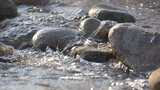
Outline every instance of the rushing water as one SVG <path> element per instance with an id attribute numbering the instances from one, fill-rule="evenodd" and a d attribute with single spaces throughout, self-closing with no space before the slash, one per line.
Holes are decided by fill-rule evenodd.
<path id="1" fill-rule="evenodd" d="M 120 69 L 118 64 L 115 64 L 111 62 L 105 63 L 98 63 L 88 62 L 84 60 L 80 59 L 76 59 L 66 56 L 62 55 L 61 52 L 54 52 L 49 49 L 45 52 L 41 52 L 30 49 L 26 49 L 24 50 L 19 50 L 15 51 L 14 55 L 16 59 L 17 63 L 0 63 L 0 90 L 83 90 L 140 90 L 149 90 L 148 85 L 147 78 L 143 75 L 127 74 Z M 103 1 L 95 0 L 86 0 L 88 1 L 82 0 L 65 0 L 64 2 L 72 5 L 68 6 L 60 6 L 52 5 L 46 8 L 45 9 L 45 13 L 33 13 L 27 14 L 28 12 L 33 11 L 39 10 L 38 8 L 34 8 L 30 9 L 32 6 L 19 6 L 19 11 L 22 15 L 23 19 L 18 19 L 17 22 L 11 22 L 11 25 L 18 24 L 16 28 L 21 29 L 23 22 L 23 29 L 31 27 L 31 25 L 39 27 L 36 29 L 42 28 L 45 26 L 63 26 L 73 28 L 77 28 L 78 24 L 77 22 L 73 22 L 72 19 L 81 12 L 81 8 L 87 10 L 91 5 L 96 4 Z M 137 25 L 145 27 L 148 30 L 152 29 L 154 31 L 159 31 L 160 23 L 159 10 L 158 6 L 153 8 L 152 6 L 147 7 L 146 3 L 141 0 L 135 2 L 135 0 L 106 0 L 107 4 L 114 4 L 120 7 L 124 8 L 134 15 L 137 19 Z M 48 13 L 56 14 L 54 13 L 60 13 L 59 16 L 54 16 L 48 17 Z M 15 30 L 15 27 L 9 26 L 7 29 Z M 50 7 L 52 12 L 48 12 Z M 147 4 L 150 5 L 154 4 L 154 0 L 153 0 L 152 4 Z M 70 14 L 72 11 L 72 15 Z M 54 10 L 51 9 L 54 8 Z"/>

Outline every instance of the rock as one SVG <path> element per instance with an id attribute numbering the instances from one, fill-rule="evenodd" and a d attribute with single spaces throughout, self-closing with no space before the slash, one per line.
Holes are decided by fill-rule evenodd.
<path id="1" fill-rule="evenodd" d="M 61 51 L 70 43 L 78 37 L 77 35 L 80 33 L 77 32 L 72 30 L 68 30 L 61 28 L 45 28 L 47 29 L 43 29 L 39 31 L 33 36 L 32 41 L 34 47 L 37 48 L 41 49 L 42 51 L 46 51 L 45 50 L 47 46 L 54 50 L 58 49 L 57 48 Z"/>
<path id="2" fill-rule="evenodd" d="M 16 6 L 12 0 L 0 0 L 0 21 L 1 21 L 7 18 L 12 18 L 18 15 L 17 9 Z"/>
<path id="3" fill-rule="evenodd" d="M 152 90 L 160 90 L 160 68 L 159 68 L 155 70 L 154 70 L 149 77 L 149 81 L 148 79 L 150 87 Z"/>
<path id="4" fill-rule="evenodd" d="M 116 24 L 118 23 L 116 22 L 107 20 L 105 21 L 101 21 L 101 23 L 97 30 L 95 32 L 94 38 L 100 40 L 100 41 L 104 41 L 104 42 L 108 41 L 108 35 L 110 28 L 111 28 Z"/>
<path id="5" fill-rule="evenodd" d="M 4 56 L 13 54 L 14 50 L 14 48 L 12 46 L 6 45 L 0 42 L 0 56 Z"/>
<path id="6" fill-rule="evenodd" d="M 98 19 L 94 18 L 86 18 L 88 19 L 84 19 L 80 24 L 80 32 L 81 30 L 84 34 L 84 36 L 93 37 L 96 39 L 100 40 L 101 41 L 108 41 L 108 33 L 110 28 L 116 24 L 116 22 L 107 20 L 105 21 L 99 21 Z"/>
<path id="7" fill-rule="evenodd" d="M 0 42 L 2 42 L 8 45 L 10 45 L 17 49 L 24 49 L 30 47 L 32 47 L 32 42 L 31 41 L 33 36 L 37 31 L 38 30 L 31 29 L 30 31 L 29 27 L 27 30 L 29 31 L 25 31 L 25 28 L 23 32 L 23 29 L 22 31 L 13 29 L 14 30 L 8 30 L 0 33 Z"/>
<path id="8" fill-rule="evenodd" d="M 15 3 L 19 5 L 19 4 L 30 5 L 38 5 L 43 6 L 48 4 L 50 0 L 13 0 Z"/>
<path id="9" fill-rule="evenodd" d="M 101 22 L 97 19 L 95 18 L 86 18 L 88 19 L 83 19 L 85 20 L 81 21 L 80 26 L 80 31 L 84 33 L 84 36 L 88 37 L 97 29 L 98 29 L 99 26 Z"/>
<path id="10" fill-rule="evenodd" d="M 111 59 L 115 58 L 112 52 L 112 50 L 107 47 L 108 48 L 98 48 L 91 46 L 78 46 L 80 47 L 76 47 L 72 48 L 71 52 L 71 56 L 72 55 L 75 57 L 78 55 L 85 60 L 93 62 L 102 63 L 109 61 Z"/>
<path id="11" fill-rule="evenodd" d="M 133 22 L 133 24 L 136 20 L 134 17 L 124 10 L 111 6 L 103 5 L 99 4 L 101 5 L 98 5 L 94 6 L 89 10 L 88 15 L 91 17 L 97 18 L 101 20 L 111 20 L 116 21 L 120 23 L 129 22 Z"/>
<path id="12" fill-rule="evenodd" d="M 152 70 L 159 66 L 160 60 L 159 62 L 160 58 L 159 52 L 160 50 L 160 33 L 156 33 L 151 31 L 150 32 L 142 28 L 130 23 L 121 23 L 123 24 L 118 24 L 112 27 L 110 31 L 109 32 L 109 40 L 113 49 L 114 49 L 116 53 L 122 57 L 129 65 L 133 65 L 136 71 L 147 71 Z"/>

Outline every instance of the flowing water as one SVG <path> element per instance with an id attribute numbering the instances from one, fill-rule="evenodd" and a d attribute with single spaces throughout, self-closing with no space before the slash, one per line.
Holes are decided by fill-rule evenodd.
<path id="1" fill-rule="evenodd" d="M 75 59 L 64 55 L 59 52 L 54 52 L 49 49 L 45 52 L 36 51 L 30 48 L 23 50 L 16 50 L 13 55 L 16 62 L 14 63 L 0 63 L 0 90 L 83 90 L 142 90 L 149 90 L 148 86 L 147 77 L 143 74 L 128 74 L 121 70 L 120 65 L 111 62 L 105 63 L 98 63 L 88 62 L 82 59 Z M 92 5 L 103 2 L 120 7 L 125 9 L 132 14 L 137 18 L 136 25 L 142 26 L 148 30 L 153 31 L 159 32 L 160 23 L 159 10 L 160 10 L 157 4 L 157 0 L 149 0 L 145 2 L 145 0 L 106 0 L 108 1 L 102 0 L 64 0 L 63 2 L 70 5 L 58 4 L 61 2 L 58 2 L 46 7 L 41 11 L 41 9 L 30 6 L 19 6 L 18 8 L 21 15 L 20 17 L 11 21 L 9 25 L 6 29 L 22 32 L 21 29 L 39 29 L 45 27 L 64 27 L 77 29 L 79 22 L 72 19 L 80 16 L 92 6 Z"/>

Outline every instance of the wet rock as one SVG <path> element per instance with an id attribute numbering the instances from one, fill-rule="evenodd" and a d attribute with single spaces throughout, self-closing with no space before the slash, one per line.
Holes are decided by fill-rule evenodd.
<path id="1" fill-rule="evenodd" d="M 107 40 L 108 42 L 108 35 L 110 28 L 111 28 L 116 24 L 118 23 L 116 22 L 107 20 L 105 21 L 101 21 L 101 23 L 97 30 L 96 30 L 94 35 L 96 35 L 94 37 L 99 40 L 102 41 L 106 42 Z"/>
<path id="2" fill-rule="evenodd" d="M 5 19 L 8 18 L 12 18 L 18 15 L 18 14 L 16 6 L 12 0 L 0 0 L 0 21 Z"/>
<path id="3" fill-rule="evenodd" d="M 135 22 L 136 20 L 133 16 L 124 10 L 122 10 L 122 9 L 111 6 L 103 5 L 100 4 L 100 5 L 93 6 L 89 11 L 88 14 L 90 17 L 94 17 L 99 19 L 102 20 L 111 20 L 116 21 L 120 23 L 129 22 Z"/>
<path id="4" fill-rule="evenodd" d="M 75 58 L 78 54 L 80 57 L 81 58 L 82 58 L 88 61 L 100 63 L 103 63 L 109 61 L 111 59 L 115 58 L 112 52 L 112 49 L 111 49 L 107 47 L 108 48 L 105 47 L 97 48 L 93 46 L 84 46 L 86 45 L 72 48 L 71 52 L 71 56 L 72 54 Z"/>
<path id="5" fill-rule="evenodd" d="M 137 71 L 147 71 L 152 70 L 159 66 L 160 58 L 159 52 L 160 48 L 160 33 L 156 33 L 151 31 L 150 32 L 142 28 L 130 23 L 121 23 L 123 24 L 118 24 L 112 27 L 109 33 L 109 40 L 112 46 L 117 53 L 118 55 L 122 56 L 122 57 L 129 65 L 133 65 L 133 68 Z"/>
<path id="6" fill-rule="evenodd" d="M 116 24 L 116 22 L 107 20 L 105 21 L 99 21 L 98 19 L 94 18 L 86 18 L 88 19 L 84 19 L 81 23 L 80 25 L 80 29 L 84 34 L 84 36 L 93 37 L 98 40 L 103 41 L 108 41 L 108 33 L 110 28 Z"/>
<path id="7" fill-rule="evenodd" d="M 47 46 L 54 50 L 59 49 L 61 51 L 70 43 L 74 41 L 72 40 L 74 40 L 79 36 L 77 36 L 79 33 L 73 30 L 68 30 L 61 28 L 45 28 L 47 29 L 43 29 L 39 31 L 33 36 L 32 41 L 34 47 L 37 48 L 41 49 L 42 51 L 46 51 L 45 50 Z"/>
<path id="8" fill-rule="evenodd" d="M 19 4 L 32 5 L 39 5 L 43 6 L 48 4 L 50 0 L 13 0 L 15 3 L 19 5 Z"/>
<path id="9" fill-rule="evenodd" d="M 12 46 L 6 45 L 0 42 L 0 56 L 4 56 L 13 54 L 14 48 Z"/>
<path id="10" fill-rule="evenodd" d="M 10 31 L 1 32 L 1 34 L 0 41 L 8 45 L 10 45 L 17 49 L 24 49 L 28 47 L 31 47 L 32 45 L 31 41 L 33 36 L 36 32 L 38 30 L 29 30 L 25 32 L 25 31 L 22 32 L 14 30 L 16 31 L 14 31 L 10 30 Z"/>
<path id="11" fill-rule="evenodd" d="M 152 90 L 160 90 L 160 68 L 159 68 L 155 70 L 154 70 L 149 77 L 149 81 L 148 79 L 150 87 Z"/>
<path id="12" fill-rule="evenodd" d="M 86 18 L 88 19 L 83 19 L 85 20 L 81 21 L 80 26 L 80 31 L 84 33 L 84 36 L 88 37 L 89 36 L 97 29 L 98 29 L 99 26 L 101 22 L 99 22 L 101 21 L 95 18 Z"/>

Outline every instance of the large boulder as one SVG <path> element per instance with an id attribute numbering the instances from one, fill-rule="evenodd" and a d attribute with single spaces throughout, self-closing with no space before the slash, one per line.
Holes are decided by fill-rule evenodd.
<path id="1" fill-rule="evenodd" d="M 152 70 L 159 66 L 160 64 L 160 53 L 159 55 L 160 47 L 160 33 L 156 33 L 151 31 L 150 32 L 142 28 L 130 23 L 120 23 L 122 24 L 118 24 L 112 27 L 109 33 L 109 40 L 112 46 L 112 47 L 117 54 L 118 55 L 119 55 L 130 65 L 132 65 L 135 70 L 140 71 L 147 71 Z"/>
<path id="2" fill-rule="evenodd" d="M 15 3 L 19 5 L 19 4 L 32 5 L 39 5 L 43 6 L 48 4 L 50 0 L 13 0 Z"/>
<path id="3" fill-rule="evenodd" d="M 149 77 L 149 81 L 148 79 L 150 87 L 152 90 L 160 90 L 160 68 L 159 68 L 155 70 L 154 70 Z"/>
<path id="4" fill-rule="evenodd" d="M 57 48 L 58 49 L 61 51 L 70 43 L 71 43 L 75 40 L 76 40 L 79 34 L 77 31 L 71 30 L 67 30 L 63 28 L 47 28 L 43 29 L 39 31 L 36 33 L 35 34 L 32 39 L 32 41 L 33 47 L 41 49 L 43 51 L 45 51 L 47 46 L 54 50 L 54 52 Z"/>
<path id="5" fill-rule="evenodd" d="M 120 23 L 129 22 L 134 22 L 137 20 L 133 17 L 135 16 L 133 16 L 127 12 L 127 11 L 120 8 L 112 7 L 114 6 L 109 6 L 101 4 L 97 5 L 96 5 L 91 8 L 88 13 L 89 16 L 92 17 L 99 18 L 97 19 L 104 20 L 111 20 L 116 21 Z"/>
<path id="6" fill-rule="evenodd" d="M 16 6 L 12 0 L 0 0 L 0 21 L 5 19 L 8 18 L 12 18 L 18 15 L 18 14 Z"/>

